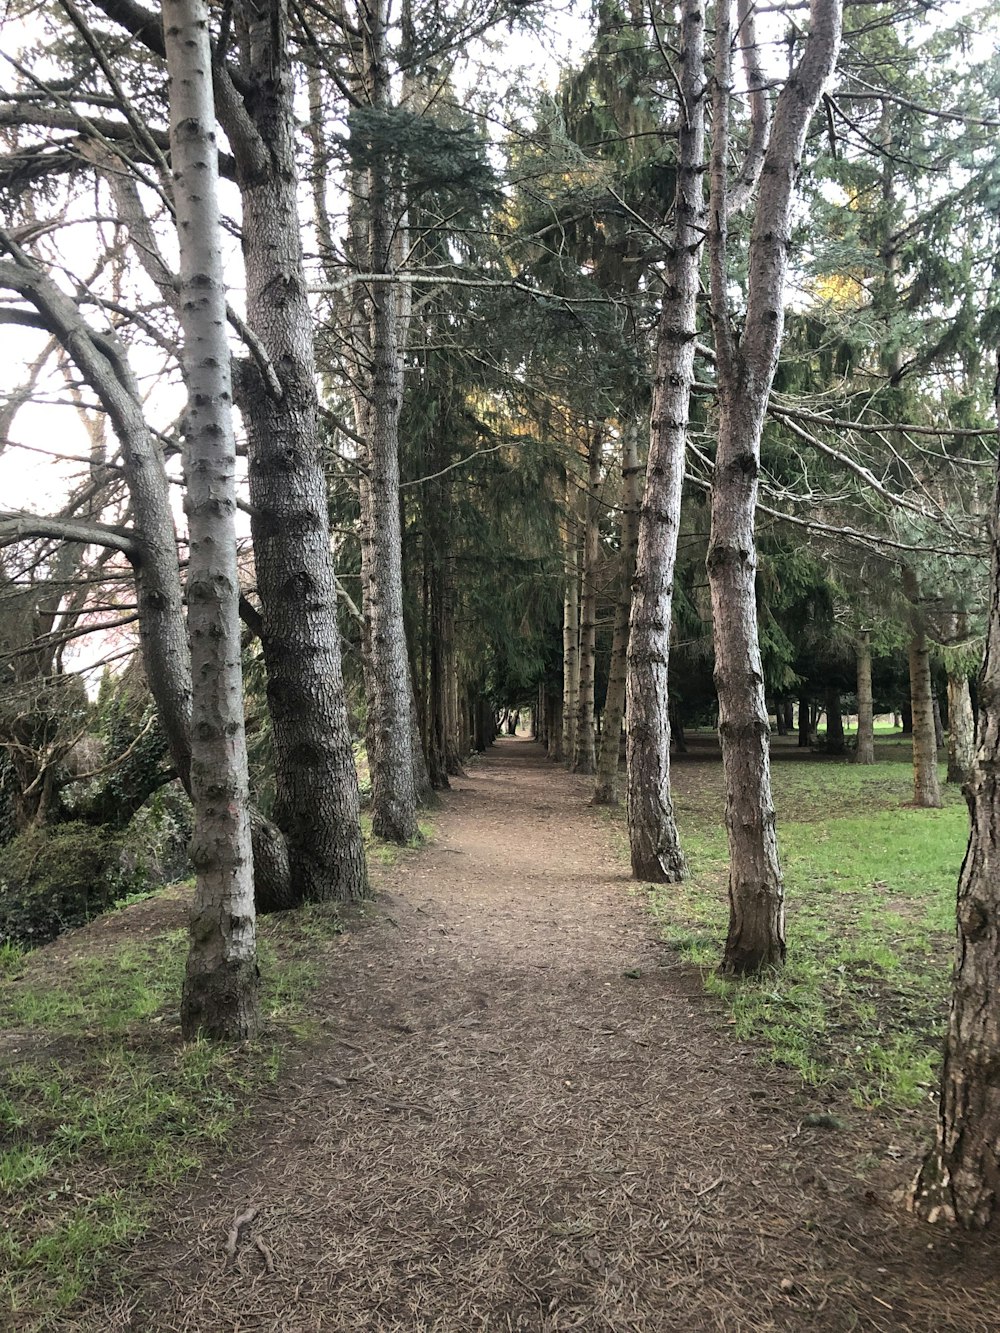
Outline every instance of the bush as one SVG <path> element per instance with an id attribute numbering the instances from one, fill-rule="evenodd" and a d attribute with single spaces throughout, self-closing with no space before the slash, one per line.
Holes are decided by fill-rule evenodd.
<path id="1" fill-rule="evenodd" d="M 111 907 L 116 900 L 149 886 L 145 863 L 134 855 L 134 847 L 125 848 L 133 840 L 118 832 L 76 821 L 24 831 L 0 850 L 0 945 L 7 942 L 32 946 L 46 942 L 67 928 L 79 925 Z"/>

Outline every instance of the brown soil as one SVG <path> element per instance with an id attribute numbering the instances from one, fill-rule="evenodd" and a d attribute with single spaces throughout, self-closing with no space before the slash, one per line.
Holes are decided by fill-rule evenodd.
<path id="1" fill-rule="evenodd" d="M 344 936 L 316 1001 L 326 1032 L 263 1105 L 238 1159 L 202 1176 L 188 1196 L 168 1202 L 158 1230 L 129 1259 L 124 1297 L 80 1317 L 78 1329 L 234 1333 L 378 1330 L 420 1333 L 619 1331 L 907 1330 L 994 1333 L 1000 1326 L 1000 1268 L 995 1240 L 947 1236 L 912 1223 L 896 1197 L 914 1168 L 892 1141 L 892 1127 L 836 1106 L 847 1129 L 809 1128 L 802 1120 L 818 1107 L 797 1085 L 722 1030 L 723 1012 L 704 996 L 697 976 L 664 955 L 602 815 L 586 805 L 591 784 L 553 767 L 531 743 L 506 739 L 446 796 L 430 847 L 384 872 L 374 923 Z M 235 1215 L 259 1206 L 230 1264 L 224 1246 Z"/>

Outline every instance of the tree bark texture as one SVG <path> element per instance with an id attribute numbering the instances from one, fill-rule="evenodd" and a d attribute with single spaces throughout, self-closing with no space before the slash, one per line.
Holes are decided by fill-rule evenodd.
<path id="1" fill-rule="evenodd" d="M 809 122 L 836 61 L 841 35 L 842 0 L 812 0 L 810 28 L 801 57 L 776 102 L 770 136 L 761 171 L 762 184 L 751 231 L 747 307 L 741 339 L 736 338 L 729 310 L 729 272 L 727 243 L 729 132 L 731 85 L 731 8 L 727 0 L 717 7 L 710 219 L 711 291 L 718 366 L 719 432 L 712 492 L 711 531 L 707 561 L 711 590 L 719 716 L 726 789 L 726 819 L 730 858 L 729 898 L 730 922 L 721 968 L 728 975 L 752 973 L 785 960 L 784 907 L 770 778 L 769 729 L 756 614 L 755 512 L 759 483 L 761 434 L 782 336 L 792 200 Z M 745 6 L 741 6 L 741 30 L 746 31 Z"/>
<path id="2" fill-rule="evenodd" d="M 382 838 L 404 844 L 417 835 L 416 796 L 410 752 L 411 726 L 407 684 L 407 654 L 403 612 L 402 540 L 399 501 L 399 423 L 403 397 L 403 360 L 400 344 L 398 293 L 393 282 L 377 282 L 364 295 L 368 326 L 365 351 L 370 358 L 370 368 L 361 378 L 367 403 L 364 458 L 359 482 L 362 510 L 362 585 L 366 632 L 366 688 L 368 707 L 368 754 L 372 780 L 371 809 L 373 833 Z M 385 276 L 393 272 L 394 209 L 388 163 L 380 161 L 368 168 L 365 194 L 367 234 L 363 250 L 366 269 Z M 387 0 L 376 0 L 364 9 L 365 93 L 374 111 L 386 112 L 391 102 L 386 44 Z"/>
<path id="3" fill-rule="evenodd" d="M 704 170 L 705 150 L 705 81 L 704 76 L 705 8 L 703 0 L 686 0 L 682 10 L 681 44 L 683 55 L 681 72 L 682 122 L 679 133 L 673 243 L 666 267 L 656 341 L 649 451 L 639 521 L 627 660 L 626 792 L 631 864 L 635 878 L 652 882 L 676 882 L 684 876 L 685 866 L 673 812 L 670 779 L 669 667 L 672 602 L 694 359 L 701 250 L 705 228 Z"/>
<path id="4" fill-rule="evenodd" d="M 579 641 L 580 637 L 579 614 L 579 545 L 577 523 L 578 510 L 576 476 L 571 470 L 567 470 L 565 488 L 563 647 L 563 728 L 562 749 L 564 761 L 571 767 L 574 761 L 580 685 Z"/>
<path id="5" fill-rule="evenodd" d="M 975 758 L 975 730 L 968 676 L 963 673 L 950 673 L 948 677 L 948 760 L 947 781 L 962 784 L 969 781 L 973 773 Z"/>
<path id="6" fill-rule="evenodd" d="M 601 463 L 603 431 L 599 426 L 591 434 L 588 451 L 588 476 L 585 503 L 582 590 L 580 613 L 580 646 L 579 653 L 580 675 L 576 742 L 573 770 L 586 776 L 594 773 L 596 756 L 595 733 L 596 616 L 597 606 L 597 580 L 600 557 L 600 509 Z"/>
<path id="7" fill-rule="evenodd" d="M 638 453 L 638 422 L 631 416 L 624 424 L 621 441 L 622 454 L 621 539 L 620 565 L 608 684 L 604 707 L 597 776 L 593 800 L 595 804 L 617 805 L 622 725 L 625 713 L 629 629 L 638 540 L 638 512 L 642 484 Z"/>
<path id="8" fill-rule="evenodd" d="M 861 631 L 856 642 L 858 723 L 857 747 L 855 754 L 855 762 L 860 765 L 871 765 L 875 763 L 874 739 L 874 722 L 872 684 L 872 664 L 870 635 L 868 631 Z"/>
<path id="9" fill-rule="evenodd" d="M 207 0 L 164 0 L 163 21 L 169 77 L 171 163 L 180 251 L 180 311 L 183 339 L 181 359 L 188 391 L 185 430 L 189 542 L 188 619 L 192 669 L 191 786 L 194 820 L 191 856 L 196 882 L 181 1010 L 182 1033 L 189 1039 L 201 1033 L 214 1038 L 243 1040 L 255 1034 L 258 1022 L 254 895 L 241 663 L 240 589 L 236 555 L 236 458 L 218 191 L 218 160 Z"/>
<path id="10" fill-rule="evenodd" d="M 311 317 L 304 268 L 296 186 L 294 94 L 285 0 L 265 0 L 260 6 L 239 3 L 234 20 L 242 56 L 241 72 L 252 88 L 245 100 L 228 96 L 219 107 L 234 152 L 242 201 L 248 323 L 260 341 L 278 383 L 251 367 L 241 402 L 248 440 L 251 517 L 276 779 L 275 819 L 288 841 L 291 879 L 298 901 L 358 900 L 368 895 L 368 886 L 359 816 L 359 795 L 343 686 L 335 584 L 331 561 L 325 476 L 319 447 Z"/>
<path id="11" fill-rule="evenodd" d="M 926 1158 L 915 1185 L 913 1207 L 926 1220 L 957 1223 L 966 1228 L 983 1228 L 996 1218 L 1000 1188 L 1000 966 L 1000 676 L 1000 474 L 998 470 L 991 525 L 993 544 L 986 650 L 980 679 L 978 749 L 968 791 L 972 830 L 958 883 L 956 953 L 935 1146 Z"/>
<path id="12" fill-rule="evenodd" d="M 914 805 L 923 808 L 941 808 L 942 802 L 938 774 L 938 753 L 934 717 L 929 648 L 927 640 L 925 619 L 920 604 L 919 587 L 915 573 L 908 567 L 903 568 L 904 591 L 910 603 L 910 625 L 911 635 L 908 647 L 908 657 L 912 718 L 912 745 L 914 788 Z"/>
<path id="13" fill-rule="evenodd" d="M 827 730 L 825 750 L 828 754 L 841 755 L 845 754 L 845 737 L 841 707 L 841 698 L 839 690 L 831 687 L 826 690 L 826 702 Z"/>

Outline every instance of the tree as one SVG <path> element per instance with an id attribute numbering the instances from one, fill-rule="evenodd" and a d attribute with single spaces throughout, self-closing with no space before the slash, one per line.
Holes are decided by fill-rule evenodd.
<path id="1" fill-rule="evenodd" d="M 202 0 L 165 0 L 164 33 L 169 74 L 171 163 L 180 247 L 180 307 L 183 336 L 182 360 L 188 391 L 186 422 L 187 511 L 190 548 L 187 593 L 192 672 L 191 793 L 195 820 L 191 851 L 196 883 L 181 1011 L 182 1032 L 190 1039 L 202 1032 L 216 1038 L 245 1039 L 256 1032 L 258 979 L 246 745 L 240 658 L 239 581 L 236 556 L 235 446 L 218 194 L 218 161 L 207 4 Z"/>
<path id="2" fill-rule="evenodd" d="M 628 822 L 632 872 L 638 878 L 654 882 L 673 882 L 683 877 L 685 867 L 673 813 L 670 786 L 669 666 L 672 602 L 691 389 L 693 381 L 700 257 L 705 227 L 704 176 L 706 92 L 703 67 L 705 10 L 702 0 L 687 0 L 683 8 L 681 35 L 682 60 L 674 228 L 666 269 L 655 351 L 649 454 L 640 512 L 627 661 L 626 769 Z"/>
<path id="3" fill-rule="evenodd" d="M 1000 1094 L 997 1089 L 1000 1060 L 1000 878 L 996 849 L 1000 846 L 1000 472 L 998 468 L 991 519 L 992 549 L 986 649 L 979 683 L 979 717 L 976 764 L 968 787 L 972 829 L 958 884 L 956 950 L 935 1145 L 926 1158 L 914 1186 L 913 1208 L 928 1221 L 949 1221 L 970 1229 L 985 1227 L 996 1217 L 1000 1174 Z"/>
<path id="4" fill-rule="evenodd" d="M 757 628 L 755 522 L 760 466 L 760 440 L 784 324 L 784 287 L 788 264 L 788 237 L 794 189 L 810 119 L 835 65 L 840 43 L 842 0 L 811 0 L 809 32 L 801 58 L 778 97 L 761 174 L 763 185 L 751 230 L 746 311 L 741 338 L 737 340 L 729 307 L 728 235 L 731 54 L 730 4 L 726 0 L 717 9 L 710 212 L 711 297 L 718 369 L 719 429 L 712 489 L 712 528 L 707 559 L 711 587 L 715 648 L 715 674 L 726 786 L 726 820 L 730 857 L 730 923 L 722 963 L 723 972 L 740 976 L 783 961 L 785 952 L 783 894 L 770 783 L 769 726 Z"/>

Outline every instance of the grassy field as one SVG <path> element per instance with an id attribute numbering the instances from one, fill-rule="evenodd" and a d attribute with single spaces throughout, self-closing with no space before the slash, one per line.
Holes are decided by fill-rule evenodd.
<path id="1" fill-rule="evenodd" d="M 967 839 L 968 815 L 958 788 L 943 786 L 945 809 L 933 811 L 913 809 L 909 745 L 890 740 L 877 744 L 878 763 L 870 768 L 818 757 L 799 758 L 791 742 L 776 742 L 773 775 L 787 903 L 788 958 L 784 969 L 754 981 L 726 982 L 716 972 L 727 922 L 727 859 L 720 763 L 704 754 L 675 766 L 675 805 L 691 876 L 683 885 L 649 887 L 650 903 L 670 947 L 702 969 L 706 989 L 724 999 L 729 1024 L 740 1038 L 758 1040 L 767 1058 L 797 1071 L 808 1085 L 845 1090 L 858 1106 L 899 1110 L 919 1104 L 934 1088 L 951 963 L 956 882 Z"/>
<path id="2" fill-rule="evenodd" d="M 45 1330 L 98 1278 L 112 1285 L 115 1256 L 145 1231 L 158 1192 L 200 1172 L 206 1161 L 238 1149 L 243 1125 L 282 1067 L 314 1032 L 308 1001 L 327 952 L 336 948 L 342 921 L 331 904 L 261 919 L 257 925 L 264 1028 L 256 1043 L 231 1047 L 181 1042 L 178 1011 L 187 943 L 186 916 L 190 887 L 176 886 L 124 907 L 32 954 L 0 946 L 0 1313 L 0 1329 Z M 409 851 L 374 841 L 365 820 L 369 861 L 387 867 Z M 352 924 L 361 924 L 366 909 L 352 910 Z M 431 825 L 421 824 L 421 840 L 430 835 Z"/>

